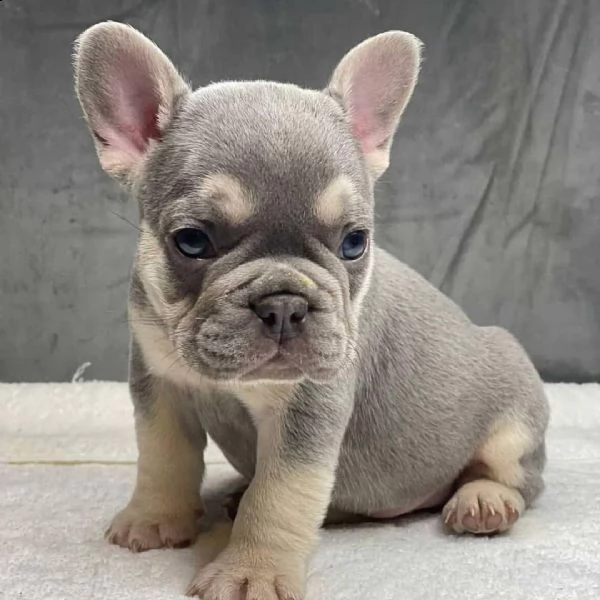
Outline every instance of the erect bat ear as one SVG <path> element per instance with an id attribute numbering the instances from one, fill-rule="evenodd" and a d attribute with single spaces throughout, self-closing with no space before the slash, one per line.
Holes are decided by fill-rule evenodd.
<path id="1" fill-rule="evenodd" d="M 146 156 L 151 141 L 160 138 L 171 120 L 177 101 L 191 90 L 166 55 L 150 40 L 132 27 L 117 22 L 104 22 L 91 27 L 81 34 L 75 44 L 74 65 L 76 91 L 89 127 L 93 135 L 100 162 L 105 171 L 117 179 L 128 181 Z"/>
<path id="2" fill-rule="evenodd" d="M 389 31 L 367 39 L 349 51 L 335 69 L 327 89 L 329 93 L 341 103 L 346 112 L 352 132 L 361 148 L 373 177 L 377 178 L 387 169 L 391 144 L 401 116 L 409 101 L 417 81 L 421 57 L 421 41 L 412 34 L 399 31 Z"/>

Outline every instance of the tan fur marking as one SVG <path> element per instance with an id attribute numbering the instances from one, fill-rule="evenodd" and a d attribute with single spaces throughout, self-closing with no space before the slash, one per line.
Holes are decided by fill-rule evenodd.
<path id="1" fill-rule="evenodd" d="M 294 384 L 265 382 L 249 386 L 240 386 L 233 391 L 247 408 L 251 415 L 259 434 L 257 442 L 257 460 L 268 456 L 272 448 L 280 442 L 280 432 L 278 420 L 291 396 Z"/>
<path id="2" fill-rule="evenodd" d="M 353 186 L 351 181 L 346 175 L 341 175 L 334 179 L 319 196 L 316 200 L 314 208 L 315 214 L 317 218 L 327 225 L 336 225 L 343 218 L 346 201 L 348 197 L 353 193 Z"/>
<path id="3" fill-rule="evenodd" d="M 527 427 L 521 423 L 511 418 L 503 418 L 493 427 L 490 435 L 477 450 L 473 460 L 483 463 L 488 467 L 490 478 L 510 487 L 517 488 L 524 484 L 524 471 L 520 461 L 523 456 L 534 449 L 534 444 L 531 434 Z"/>
<path id="4" fill-rule="evenodd" d="M 200 453 L 190 445 L 180 428 L 172 404 L 179 401 L 170 384 L 164 384 L 159 380 L 155 385 L 155 399 L 152 405 L 152 413 L 147 417 L 136 420 L 136 433 L 140 456 L 138 462 L 138 489 L 152 489 L 157 487 L 162 491 L 168 487 L 177 487 L 180 493 L 187 486 L 189 493 L 198 493 L 196 482 L 202 474 Z"/>
<path id="5" fill-rule="evenodd" d="M 207 381 L 187 365 L 179 356 L 167 334 L 161 326 L 152 324 L 152 316 L 146 314 L 141 307 L 129 306 L 129 317 L 131 328 L 141 348 L 148 367 L 154 375 L 164 377 L 179 386 L 197 387 L 203 385 L 207 385 Z M 170 305 L 166 302 L 162 289 L 162 281 L 165 277 L 165 257 L 158 241 L 143 221 L 142 221 L 137 262 L 141 281 L 154 311 L 168 323 L 176 325 L 189 308 L 187 299 Z"/>
<path id="6" fill-rule="evenodd" d="M 378 179 L 387 169 L 389 165 L 389 146 L 384 149 L 373 151 L 365 156 L 365 160 L 370 173 L 373 180 Z"/>
<path id="7" fill-rule="evenodd" d="M 265 382 L 261 383 L 244 385 L 234 388 L 233 391 L 249 409 L 252 413 L 259 412 L 268 408 L 277 409 L 283 406 L 289 398 L 292 392 L 292 384 L 282 383 Z"/>
<path id="8" fill-rule="evenodd" d="M 166 304 L 162 290 L 161 280 L 162 280 L 165 267 L 165 257 L 162 249 L 158 241 L 154 235 L 149 229 L 146 223 L 143 220 L 140 224 L 141 232 L 139 238 L 137 257 L 139 269 L 140 277 L 143 283 L 147 295 L 156 313 L 163 316 L 164 311 Z"/>
<path id="9" fill-rule="evenodd" d="M 203 195 L 214 199 L 216 207 L 231 224 L 239 225 L 252 216 L 254 208 L 250 193 L 233 177 L 223 174 L 214 174 L 206 177 L 203 181 L 200 193 Z"/>
<path id="10" fill-rule="evenodd" d="M 361 309 L 367 293 L 370 287 L 373 273 L 374 263 L 374 253 L 372 248 L 371 248 L 367 257 L 368 263 L 363 283 L 361 287 L 358 291 L 353 301 L 353 306 L 354 308 L 352 316 L 352 324 L 354 329 L 358 328 Z"/>
<path id="11" fill-rule="evenodd" d="M 487 479 L 477 479 L 461 486 L 443 508 L 442 517 L 445 525 L 449 528 L 460 534 L 467 532 L 478 534 L 485 534 L 504 531 L 508 530 L 525 510 L 525 504 L 522 496 L 518 491 L 495 481 Z"/>
<path id="12" fill-rule="evenodd" d="M 188 590 L 188 594 L 203 597 L 222 597 L 222 591 L 233 592 L 246 581 L 249 598 L 303 598 L 306 561 L 317 543 L 319 528 L 326 511 L 334 481 L 334 464 L 294 466 L 280 459 L 278 450 L 281 446 L 281 404 L 288 396 L 277 386 L 265 393 L 266 386 L 260 385 L 244 395 L 244 401 L 259 413 L 257 424 L 258 435 L 257 466 L 256 474 L 242 498 L 233 526 L 228 546 L 216 560 L 198 573 Z"/>
<path id="13" fill-rule="evenodd" d="M 263 472 L 250 486 L 242 499 L 232 534 L 232 541 L 245 545 L 252 556 L 268 555 L 274 559 L 278 557 L 279 552 L 286 554 L 291 553 L 305 557 L 309 555 L 317 541 L 319 528 L 329 501 L 330 492 L 334 479 L 333 470 L 320 466 L 307 466 L 291 470 L 282 468 L 275 477 Z M 260 514 L 260 528 L 256 528 L 255 514 Z"/>
<path id="14" fill-rule="evenodd" d="M 155 376 L 162 377 L 179 386 L 186 386 L 191 388 L 210 385 L 208 381 L 187 365 L 183 361 L 179 356 L 174 346 L 163 329 L 159 326 L 148 323 L 144 318 L 143 311 L 130 306 L 130 323 L 136 339 L 140 346 L 148 368 Z"/>
<path id="15" fill-rule="evenodd" d="M 328 505 L 334 478 L 334 465 L 317 464 L 291 467 L 279 459 L 277 449 L 281 447 L 281 427 L 285 405 L 293 392 L 293 386 L 284 384 L 264 384 L 244 388 L 238 395 L 250 410 L 256 423 L 258 435 L 257 446 L 257 469 L 255 477 L 241 501 L 233 532 L 233 539 L 248 545 L 252 554 L 264 554 L 268 548 L 267 555 L 276 557 L 278 551 L 307 557 L 316 541 L 318 529 Z"/>
<path id="16" fill-rule="evenodd" d="M 170 384 L 158 381 L 152 392 L 155 396 L 150 414 L 136 419 L 137 444 L 139 451 L 136 487 L 128 506 L 116 516 L 107 532 L 108 539 L 113 543 L 139 551 L 191 542 L 196 536 L 196 519 L 202 511 L 202 504 L 199 493 L 204 467 L 201 450 L 192 447 L 180 429 L 171 404 L 178 401 L 175 390 Z"/>

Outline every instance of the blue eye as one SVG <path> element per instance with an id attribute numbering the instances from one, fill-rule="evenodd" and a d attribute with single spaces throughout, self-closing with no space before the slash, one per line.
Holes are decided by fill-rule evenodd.
<path id="1" fill-rule="evenodd" d="M 206 233 L 200 229 L 194 228 L 186 228 L 176 231 L 173 237 L 174 241 L 177 248 L 185 257 L 198 259 L 212 257 L 216 254 L 212 244 Z"/>
<path id="2" fill-rule="evenodd" d="M 368 235 L 366 231 L 362 230 L 356 230 L 358 231 L 353 231 L 347 234 L 343 240 L 340 249 L 340 257 L 345 260 L 356 260 L 363 256 L 367 249 L 368 245 Z"/>

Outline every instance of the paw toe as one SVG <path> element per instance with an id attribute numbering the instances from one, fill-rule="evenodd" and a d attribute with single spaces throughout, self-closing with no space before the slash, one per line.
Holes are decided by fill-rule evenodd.
<path id="1" fill-rule="evenodd" d="M 506 515 L 508 525 L 514 524 L 520 515 L 519 511 L 513 506 L 508 502 L 504 503 L 505 507 Z"/>
<path id="2" fill-rule="evenodd" d="M 444 511 L 443 518 L 444 516 L 444 522 L 446 526 L 452 527 L 456 525 L 457 521 L 457 513 L 455 507 L 451 507 Z"/>
<path id="3" fill-rule="evenodd" d="M 478 506 L 472 505 L 465 513 L 462 518 L 462 524 L 465 529 L 469 531 L 475 532 L 479 531 L 480 523 L 480 512 Z"/>
<path id="4" fill-rule="evenodd" d="M 193 519 L 183 520 L 179 522 L 175 521 L 165 521 L 159 525 L 159 535 L 165 547 L 170 548 L 181 548 L 189 546 L 193 541 L 197 534 L 197 522 L 195 518 Z"/>
<path id="5" fill-rule="evenodd" d="M 277 595 L 278 600 L 302 600 L 302 592 L 298 590 L 298 585 L 295 584 L 283 577 L 278 577 L 275 581 L 275 588 Z"/>
<path id="6" fill-rule="evenodd" d="M 107 541 L 111 544 L 116 545 L 123 547 L 128 537 L 129 532 L 129 528 L 123 529 L 118 529 L 111 525 L 105 532 L 104 536 Z"/>
<path id="7" fill-rule="evenodd" d="M 502 523 L 502 514 L 496 510 L 492 504 L 484 504 L 483 510 L 481 511 L 482 515 L 481 520 L 486 531 L 495 531 L 501 527 Z"/>
<path id="8" fill-rule="evenodd" d="M 247 583 L 246 600 L 280 600 L 273 587 L 273 585 L 268 582 L 258 579 L 253 579 Z"/>
<path id="9" fill-rule="evenodd" d="M 141 552 L 162 547 L 158 526 L 156 525 L 144 523 L 134 524 L 129 532 L 128 545 L 133 552 Z"/>

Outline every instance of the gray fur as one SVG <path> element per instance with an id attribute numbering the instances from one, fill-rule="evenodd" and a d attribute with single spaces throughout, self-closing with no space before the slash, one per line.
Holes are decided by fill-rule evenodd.
<path id="1" fill-rule="evenodd" d="M 517 340 L 500 328 L 475 326 L 458 307 L 415 272 L 376 246 L 373 240 L 373 183 L 385 162 L 396 125 L 417 79 L 411 39 L 389 36 L 346 57 L 325 93 L 272 82 L 230 82 L 214 84 L 191 92 L 164 56 L 155 52 L 134 32 L 116 24 L 104 24 L 83 33 L 76 58 L 78 93 L 104 167 L 131 190 L 156 250 L 150 258 L 147 241 L 139 244 L 131 291 L 134 338 L 131 355 L 131 391 L 139 418 L 151 418 L 154 390 L 162 377 L 148 361 L 153 348 L 140 349 L 135 320 L 156 327 L 174 347 L 174 356 L 200 384 L 182 381 L 175 408 L 185 425 L 181 433 L 204 443 L 204 430 L 213 438 L 236 469 L 250 482 L 257 472 L 257 437 L 266 439 L 280 469 L 289 473 L 309 464 L 337 470 L 329 508 L 346 513 L 369 515 L 384 509 L 412 505 L 456 484 L 496 425 L 506 419 L 524 428 L 533 446 L 520 460 L 526 475 L 520 491 L 528 506 L 543 488 L 544 440 L 549 410 L 539 376 Z M 155 137 L 138 157 L 118 153 L 118 108 L 110 106 L 110 64 L 99 69 L 93 64 L 113 55 L 105 49 L 112 43 L 122 44 L 122 66 L 142 49 L 163 96 L 154 91 L 161 114 Z M 265 336 L 251 306 L 256 297 L 281 292 L 305 296 L 311 309 L 300 336 L 280 344 Z M 383 103 L 373 112 L 378 146 L 360 137 L 360 127 L 351 122 L 362 105 L 356 101 L 353 80 L 368 61 L 374 46 L 389 73 L 384 94 L 369 101 Z M 214 173 L 235 177 L 247 193 L 253 214 L 241 223 L 228 223 L 219 210 L 219 198 L 202 195 L 203 182 Z M 171 237 L 178 228 L 206 224 L 219 253 L 215 259 L 195 261 L 178 254 Z M 353 192 L 346 202 L 343 224 L 325 224 L 315 216 L 314 204 L 330 183 L 342 175 L 351 182 Z M 365 257 L 353 262 L 341 261 L 336 251 L 348 227 L 370 231 L 370 247 Z M 246 390 L 264 390 L 264 407 L 247 402 Z M 271 390 L 288 384 L 291 391 L 281 407 Z M 272 430 L 259 427 L 271 410 Z M 404 53 L 397 76 L 393 71 L 399 53 Z"/>
<path id="2" fill-rule="evenodd" d="M 406 505 L 455 481 L 471 459 L 475 448 L 485 439 L 491 425 L 499 416 L 509 413 L 527 424 L 538 442 L 535 452 L 523 458 L 528 473 L 527 487 L 521 490 L 529 505 L 543 488 L 541 475 L 545 462 L 544 435 L 548 420 L 547 402 L 538 375 L 524 352 L 510 334 L 497 327 L 477 327 L 448 299 L 416 273 L 378 248 L 373 280 L 363 306 L 356 359 L 341 371 L 335 382 L 326 386 L 304 381 L 290 403 L 288 433 L 291 443 L 287 451 L 292 460 L 312 460 L 323 439 L 330 439 L 335 428 L 330 422 L 332 407 L 349 401 L 346 395 L 356 380 L 352 412 L 341 449 L 332 503 L 336 509 L 367 515 L 383 507 Z M 239 422 L 244 411 L 237 402 L 212 396 L 198 399 L 199 418 L 211 437 L 220 441 L 228 456 L 240 455 L 232 462 L 249 481 L 254 473 L 254 455 L 246 451 L 256 437 L 252 421 L 247 412 L 244 426 Z M 314 411 L 313 419 L 299 419 L 298 414 L 305 416 Z"/>

